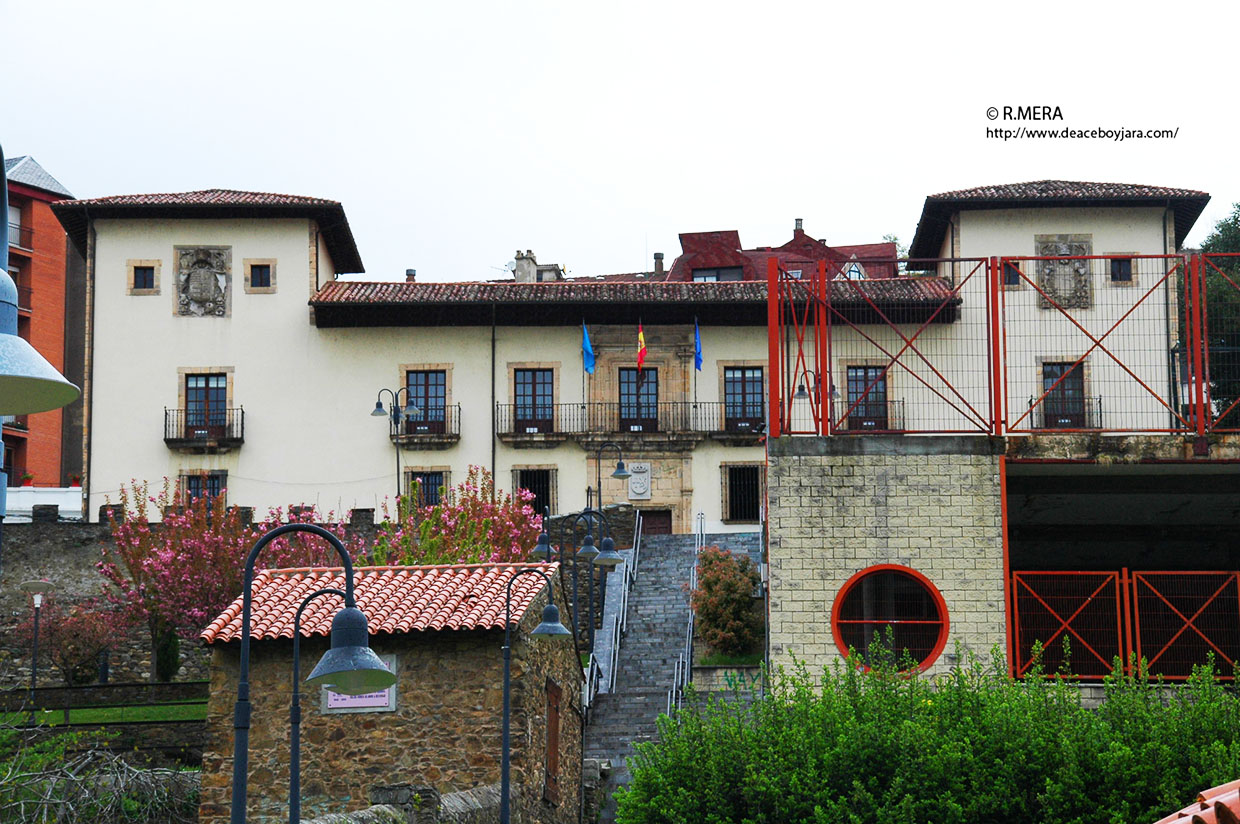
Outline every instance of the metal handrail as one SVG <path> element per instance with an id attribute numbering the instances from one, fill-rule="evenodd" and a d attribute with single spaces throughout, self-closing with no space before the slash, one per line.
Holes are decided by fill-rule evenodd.
<path id="1" fill-rule="evenodd" d="M 599 690 L 601 675 L 601 670 L 598 660 L 592 651 L 584 672 L 585 680 L 582 687 L 582 706 L 585 719 L 588 722 L 590 710 Z"/>
<path id="2" fill-rule="evenodd" d="M 639 564 L 642 523 L 641 512 L 637 511 L 634 524 L 634 554 L 632 562 L 624 565 L 622 573 L 624 577 L 621 589 L 621 597 L 618 614 L 613 617 L 612 636 L 612 643 L 609 658 L 609 664 L 606 673 L 608 692 L 614 692 L 619 661 L 619 653 L 622 639 L 627 627 L 629 593 L 635 583 Z"/>

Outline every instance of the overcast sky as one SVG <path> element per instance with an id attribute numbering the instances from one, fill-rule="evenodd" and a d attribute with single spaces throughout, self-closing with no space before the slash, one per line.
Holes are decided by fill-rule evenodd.
<path id="1" fill-rule="evenodd" d="M 799 216 L 810 234 L 836 244 L 874 242 L 890 232 L 910 241 L 926 194 L 987 184 L 1052 178 L 1149 184 L 1206 190 L 1214 197 L 1187 242 L 1196 245 L 1240 197 L 1234 40 L 1238 4 L 1035 3 L 767 3 L 334 2 L 70 3 L 0 0 L 6 81 L 0 138 L 7 156 L 30 154 L 78 197 L 226 188 L 320 196 L 343 201 L 370 279 L 402 279 L 405 268 L 417 268 L 421 280 L 494 279 L 519 247 L 579 275 L 649 270 L 652 252 L 679 253 L 677 233 L 736 228 L 747 247 L 784 243 Z M 988 140 L 986 127 L 1180 129 L 1175 140 Z M 1006 105 L 1058 106 L 1064 119 L 1045 124 L 989 121 L 985 110 Z"/>

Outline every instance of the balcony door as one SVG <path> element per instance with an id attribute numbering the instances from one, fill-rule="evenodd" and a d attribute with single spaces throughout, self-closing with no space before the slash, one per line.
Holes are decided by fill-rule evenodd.
<path id="1" fill-rule="evenodd" d="M 633 368 L 620 368 L 619 373 L 619 431 L 624 432 L 658 432 L 658 369 L 648 368 L 640 370 Z"/>
<path id="2" fill-rule="evenodd" d="M 846 430 L 867 430 L 884 431 L 889 430 L 886 375 L 884 367 L 874 366 L 848 366 L 847 371 L 847 412 Z"/>
<path id="3" fill-rule="evenodd" d="M 414 406 L 418 411 L 411 416 L 403 418 L 405 434 L 441 434 L 445 433 L 446 409 L 446 370 L 412 370 L 407 372 L 407 398 L 405 406 Z"/>
<path id="4" fill-rule="evenodd" d="M 186 403 L 185 418 L 187 438 L 199 438 L 209 440 L 216 440 L 226 436 L 228 411 L 227 406 L 227 375 L 222 373 L 194 374 L 186 375 L 185 394 Z"/>
<path id="5" fill-rule="evenodd" d="M 725 367 L 724 376 L 725 432 L 758 432 L 763 430 L 764 420 L 763 376 L 761 367 Z"/>
<path id="6" fill-rule="evenodd" d="M 1043 398 L 1041 403 L 1045 428 L 1081 429 L 1086 427 L 1086 405 L 1083 368 L 1073 362 L 1043 363 Z"/>
<path id="7" fill-rule="evenodd" d="M 523 434 L 548 433 L 554 431 L 553 418 L 554 405 L 553 380 L 554 373 L 552 369 L 516 369 L 514 375 L 515 401 L 514 432 Z"/>

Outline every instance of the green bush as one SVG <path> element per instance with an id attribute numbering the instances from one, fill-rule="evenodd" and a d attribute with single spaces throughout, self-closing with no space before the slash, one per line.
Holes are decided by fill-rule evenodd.
<path id="1" fill-rule="evenodd" d="M 712 650 L 723 655 L 734 656 L 751 652 L 761 638 L 761 616 L 753 610 L 753 591 L 759 582 L 758 573 L 752 561 L 746 557 L 738 557 L 716 546 L 707 546 L 698 553 L 698 576 L 697 587 L 691 594 L 691 604 L 696 616 L 695 631 Z"/>
<path id="2" fill-rule="evenodd" d="M 935 681 L 884 663 L 866 672 L 855 666 L 837 666 L 815 683 L 803 668 L 774 674 L 770 693 L 751 707 L 713 701 L 660 720 L 660 743 L 639 744 L 630 765 L 633 782 L 619 793 L 618 823 L 633 824 L 660 822 L 851 822 L 1067 824 L 1071 822 L 1151 822 L 1189 803 L 1199 790 L 1240 777 L 1240 703 L 1234 686 L 1217 683 L 1208 667 L 1200 669 L 1185 685 L 1169 687 L 1142 677 L 1112 676 L 1105 683 L 1106 701 L 1099 710 L 1082 708 L 1077 689 L 1065 679 L 1036 674 L 1021 681 L 1010 679 L 998 653 L 987 665 L 974 660 Z"/>

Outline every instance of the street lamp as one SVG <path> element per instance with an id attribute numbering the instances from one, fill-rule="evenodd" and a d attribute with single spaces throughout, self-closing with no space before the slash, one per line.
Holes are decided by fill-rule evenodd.
<path id="1" fill-rule="evenodd" d="M 561 623 L 558 608 L 554 603 L 554 591 L 550 578 L 541 570 L 531 566 L 516 571 L 508 581 L 506 587 L 505 635 L 503 650 L 503 695 L 500 824 L 509 824 L 510 820 L 510 687 L 512 618 L 511 613 L 511 596 L 513 583 L 522 575 L 532 573 L 542 577 L 548 588 L 548 604 L 544 608 L 541 622 L 530 634 L 537 637 L 571 637 L 572 633 Z"/>
<path id="2" fill-rule="evenodd" d="M 617 456 L 616 468 L 611 474 L 611 478 L 626 479 L 631 476 L 624 463 L 620 446 L 613 442 L 605 442 L 596 451 L 596 487 L 598 495 L 598 508 L 601 512 L 603 505 L 603 499 L 601 485 L 601 464 L 603 452 L 608 449 L 615 449 Z"/>
<path id="3" fill-rule="evenodd" d="M 35 719 L 35 692 L 37 681 L 38 643 L 39 618 L 44 594 L 51 592 L 54 588 L 50 582 L 39 580 L 33 580 L 20 583 L 18 588 L 27 593 L 31 594 L 33 603 L 33 621 L 31 679 L 29 696 L 30 710 L 30 722 L 32 726 Z"/>
<path id="4" fill-rule="evenodd" d="M 421 414 L 421 410 L 410 400 L 408 387 L 402 387 L 396 390 L 382 388 L 378 391 L 375 406 L 370 415 L 374 417 L 388 417 L 393 427 L 398 427 L 402 420 L 413 420 Z M 396 455 L 396 496 L 398 503 L 402 493 L 402 484 L 400 474 L 400 443 L 395 441 Z M 382 399 L 384 392 L 391 396 L 391 402 L 386 410 L 383 405 Z M 399 404 L 399 397 L 402 392 L 406 395 L 406 405 L 402 408 Z"/>
<path id="5" fill-rule="evenodd" d="M 301 718 L 300 695 L 300 626 L 303 612 L 312 601 L 318 597 L 333 594 L 346 599 L 346 593 L 336 588 L 322 588 L 308 595 L 301 603 L 295 614 L 293 640 L 293 671 L 292 680 L 293 688 L 290 712 L 290 735 L 289 824 L 297 824 L 301 821 L 300 810 L 300 724 Z"/>
<path id="6" fill-rule="evenodd" d="M 340 540 L 328 530 L 313 524 L 291 523 L 277 527 L 259 538 L 248 555 L 244 569 L 239 681 L 234 713 L 234 757 L 230 824 L 245 824 L 248 781 L 248 753 L 251 707 L 249 696 L 249 658 L 251 634 L 252 587 L 255 563 L 261 551 L 276 538 L 295 532 L 309 532 L 325 539 L 342 559 L 346 587 L 344 597 L 345 605 L 332 620 L 331 646 L 307 679 L 307 683 L 329 686 L 339 694 L 354 695 L 382 690 L 395 683 L 396 678 L 368 645 L 367 620 L 355 602 L 352 561 Z"/>
<path id="7" fill-rule="evenodd" d="M 0 147 L 0 415 L 19 415 L 40 412 L 63 407 L 75 401 L 81 394 L 80 389 L 68 381 L 18 333 L 18 297 L 16 285 L 8 272 L 9 246 L 8 195 L 3 151 Z M 6 510 L 7 475 L 0 467 L 0 530 Z"/>

